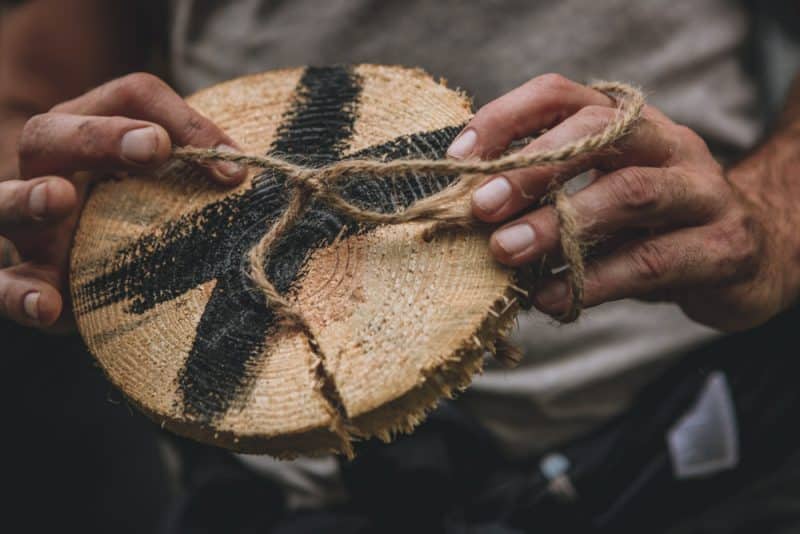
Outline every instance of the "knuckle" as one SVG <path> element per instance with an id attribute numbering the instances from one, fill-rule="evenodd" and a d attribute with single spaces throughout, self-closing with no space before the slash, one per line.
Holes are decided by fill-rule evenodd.
<path id="1" fill-rule="evenodd" d="M 516 107 L 508 103 L 506 97 L 502 96 L 481 107 L 477 112 L 469 124 L 479 132 L 479 140 L 485 157 L 494 157 L 500 155 L 510 141 L 516 137 L 520 137 L 524 135 L 522 127 L 523 119 Z M 187 126 L 189 133 L 196 132 L 200 125 L 197 118 L 190 116 Z"/>
<path id="2" fill-rule="evenodd" d="M 547 73 L 533 78 L 521 87 L 525 97 L 537 101 L 538 112 L 545 118 L 544 122 L 548 124 L 556 124 L 562 122 L 570 115 L 564 105 L 566 95 L 574 91 L 578 84 L 560 74 L 554 73 Z M 516 132 L 520 134 L 525 132 Z"/>
<path id="3" fill-rule="evenodd" d="M 569 89 L 573 87 L 574 83 L 563 75 L 556 73 L 546 73 L 533 78 L 530 82 L 531 85 L 537 89 L 542 89 L 558 93 Z"/>
<path id="4" fill-rule="evenodd" d="M 717 253 L 717 271 L 722 279 L 729 280 L 741 280 L 748 279 L 756 274 L 764 245 L 764 241 L 759 230 L 760 224 L 756 218 L 748 213 L 737 213 L 714 227 L 713 241 L 716 245 Z"/>
<path id="5" fill-rule="evenodd" d="M 36 150 L 36 142 L 41 136 L 49 121 L 50 113 L 42 113 L 29 118 L 22 129 L 19 139 L 19 149 L 20 153 L 27 153 L 31 150 Z"/>
<path id="6" fill-rule="evenodd" d="M 33 116 L 24 124 L 18 143 L 18 156 L 21 164 L 34 158 L 43 152 L 45 145 L 42 141 L 46 130 L 51 120 L 52 116 L 46 113 Z"/>
<path id="7" fill-rule="evenodd" d="M 645 169 L 630 167 L 618 171 L 609 183 L 610 194 L 615 202 L 623 208 L 634 210 L 640 210 L 652 208 L 660 201 L 661 189 L 660 181 L 653 178 Z"/>
<path id="8" fill-rule="evenodd" d="M 107 90 L 107 97 L 113 100 L 123 107 L 136 105 L 152 98 L 152 94 L 161 91 L 165 88 L 165 84 L 157 77 L 151 74 L 142 72 L 137 72 L 125 76 L 110 83 Z"/>
<path id="9" fill-rule="evenodd" d="M 706 218 L 710 217 L 717 213 L 729 200 L 731 192 L 724 180 L 717 178 L 708 179 L 708 175 L 702 175 L 690 175 L 686 182 L 687 195 L 689 190 L 694 197 L 699 215 Z"/>
<path id="10" fill-rule="evenodd" d="M 154 75 L 146 72 L 136 72 L 127 75 L 121 78 L 122 84 L 123 85 L 136 89 L 147 90 L 157 90 L 165 88 L 165 84 L 161 79 Z"/>
<path id="11" fill-rule="evenodd" d="M 690 154 L 708 153 L 709 151 L 706 141 L 697 133 L 692 129 L 684 125 L 673 125 L 673 133 L 680 141 L 683 150 L 692 153 Z"/>
<path id="12" fill-rule="evenodd" d="M 668 274 L 670 265 L 669 256 L 668 252 L 660 245 L 651 241 L 645 241 L 629 252 L 629 260 L 635 275 L 645 280 L 652 281 L 656 281 L 662 279 Z"/>
<path id="13" fill-rule="evenodd" d="M 687 126 L 682 124 L 673 124 L 672 127 L 674 133 L 682 138 L 686 141 L 694 142 L 701 141 L 700 137 L 693 130 Z"/>

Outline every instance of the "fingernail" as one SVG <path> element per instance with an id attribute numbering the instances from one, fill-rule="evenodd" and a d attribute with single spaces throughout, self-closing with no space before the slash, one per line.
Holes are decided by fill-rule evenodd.
<path id="1" fill-rule="evenodd" d="M 31 213 L 35 218 L 42 219 L 46 216 L 47 208 L 47 200 L 48 194 L 47 183 L 42 183 L 33 187 L 29 195 L 29 209 Z"/>
<path id="2" fill-rule="evenodd" d="M 40 293 L 37 291 L 33 291 L 28 293 L 24 296 L 23 303 L 23 307 L 26 315 L 32 320 L 38 322 L 39 320 L 39 307 Z"/>
<path id="3" fill-rule="evenodd" d="M 534 299 L 543 307 L 550 308 L 565 301 L 567 296 L 567 286 L 563 281 L 555 280 L 548 283 L 534 295 Z"/>
<path id="4" fill-rule="evenodd" d="M 473 195 L 474 203 L 485 213 L 490 214 L 495 212 L 509 200 L 512 190 L 510 183 L 504 176 L 499 176 L 494 178 L 476 190 Z"/>
<path id="5" fill-rule="evenodd" d="M 457 159 L 465 159 L 473 152 L 477 139 L 477 133 L 472 129 L 467 129 L 458 136 L 448 149 L 447 154 L 449 157 Z"/>
<path id="6" fill-rule="evenodd" d="M 497 232 L 495 238 L 498 244 L 508 255 L 513 257 L 529 248 L 533 245 L 535 236 L 533 228 L 528 224 L 523 223 L 505 228 Z"/>
<path id="7" fill-rule="evenodd" d="M 239 179 L 243 178 L 247 168 L 234 162 L 224 161 L 214 163 L 214 167 L 222 174 L 224 178 L 231 179 Z M 240 154 L 241 152 L 230 145 L 222 144 L 214 148 L 218 151 L 236 154 Z"/>
<path id="8" fill-rule="evenodd" d="M 147 164 L 152 161 L 156 153 L 158 146 L 158 141 L 156 132 L 153 127 L 150 126 L 129 131 L 123 135 L 120 148 L 122 158 L 135 164 L 142 165 Z"/>

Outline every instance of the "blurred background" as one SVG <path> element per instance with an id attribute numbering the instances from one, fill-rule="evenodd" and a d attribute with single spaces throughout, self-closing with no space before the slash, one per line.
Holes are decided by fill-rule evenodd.
<path id="1" fill-rule="evenodd" d="M 2 366 L 4 419 L 4 468 L 2 479 L 6 488 L 3 507 L 10 518 L 25 521 L 23 531 L 37 532 L 80 525 L 82 532 L 152 532 L 170 509 L 185 496 L 189 477 L 197 477 L 199 472 L 186 466 L 213 466 L 226 461 L 220 452 L 167 435 L 128 405 L 123 396 L 109 384 L 77 336 L 49 336 L 0 320 L 0 362 Z M 800 46 L 770 10 L 770 2 L 754 3 L 753 38 L 759 43 L 757 56 L 752 58 L 752 67 L 764 74 L 764 114 L 770 118 L 776 112 L 800 62 Z M 164 67 L 168 46 L 157 29 L 167 21 L 165 15 L 129 21 L 127 29 L 132 39 L 141 40 L 153 72 L 169 80 L 169 71 Z M 21 1 L 0 3 L 0 45 L 2 49 L 6 16 Z M 16 254 L 0 237 L 0 263 L 12 261 Z M 241 506 L 257 503 L 264 496 L 255 489 Z M 70 84 L 69 73 L 62 73 L 63 83 Z"/>

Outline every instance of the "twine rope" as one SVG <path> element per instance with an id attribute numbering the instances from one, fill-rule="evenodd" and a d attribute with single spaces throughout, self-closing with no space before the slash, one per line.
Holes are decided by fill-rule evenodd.
<path id="1" fill-rule="evenodd" d="M 293 326 L 313 338 L 310 326 L 303 315 L 274 286 L 266 274 L 266 261 L 279 239 L 303 214 L 313 200 L 321 201 L 358 222 L 381 224 L 399 224 L 415 221 L 426 221 L 435 223 L 426 233 L 427 239 L 436 231 L 455 228 L 469 229 L 483 225 L 470 214 L 469 199 L 479 183 L 485 176 L 524 168 L 564 163 L 585 155 L 607 149 L 629 133 L 641 115 L 645 100 L 641 91 L 627 84 L 616 82 L 597 82 L 589 86 L 610 97 L 617 104 L 617 116 L 598 133 L 586 136 L 556 149 L 534 152 L 515 152 L 491 161 L 470 161 L 418 159 L 378 160 L 342 160 L 320 168 L 303 166 L 275 156 L 256 156 L 189 147 L 173 149 L 173 157 L 187 162 L 204 163 L 215 161 L 232 162 L 249 167 L 276 170 L 286 175 L 291 195 L 287 208 L 249 253 L 250 277 L 264 295 L 268 306 L 289 326 Z M 343 198 L 336 187 L 346 178 L 357 176 L 384 178 L 405 174 L 414 173 L 442 176 L 463 175 L 459 179 L 438 193 L 422 199 L 397 212 L 385 213 L 362 208 Z M 575 321 L 580 315 L 584 290 L 584 244 L 580 236 L 576 216 L 563 189 L 559 187 L 555 194 L 550 196 L 560 224 L 561 252 L 566 265 L 570 299 L 569 307 L 559 319 L 563 322 Z"/>

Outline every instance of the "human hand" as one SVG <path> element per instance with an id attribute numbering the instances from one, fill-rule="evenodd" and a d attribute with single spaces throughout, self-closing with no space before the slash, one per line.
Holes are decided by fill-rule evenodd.
<path id="1" fill-rule="evenodd" d="M 622 298 L 675 301 L 694 320 L 724 330 L 738 330 L 758 325 L 797 301 L 800 284 L 800 236 L 797 211 L 800 191 L 783 187 L 773 191 L 758 184 L 759 159 L 726 172 L 713 158 L 704 141 L 690 129 L 673 122 L 655 108 L 648 106 L 633 131 L 616 144 L 613 150 L 589 154 L 567 163 L 519 170 L 488 178 L 473 194 L 473 214 L 489 223 L 505 223 L 491 235 L 490 250 L 498 261 L 514 267 L 560 255 L 559 219 L 553 207 L 539 205 L 554 179 L 562 182 L 590 169 L 599 174 L 589 186 L 566 198 L 570 213 L 574 216 L 579 239 L 601 243 L 586 266 L 583 305 L 587 307 Z M 616 115 L 615 103 L 606 95 L 557 75 L 544 75 L 536 78 L 483 107 L 449 148 L 449 157 L 490 159 L 504 152 L 513 140 L 550 128 L 527 145 L 525 151 L 549 150 L 602 130 Z M 544 281 L 531 299 L 539 310 L 557 316 L 569 309 L 570 295 L 563 273 Z"/>
<path id="2" fill-rule="evenodd" d="M 69 303 L 67 286 L 69 249 L 92 176 L 99 172 L 140 172 L 155 169 L 170 157 L 173 145 L 188 145 L 237 151 L 234 141 L 210 121 L 191 108 L 164 82 L 150 74 L 136 73 L 114 80 L 28 120 L 21 133 L 18 151 L 18 176 L 0 183 L 0 236 L 10 239 L 24 261 L 17 265 L 0 269 L 0 316 L 24 325 L 57 330 L 69 329 L 73 323 Z M 244 180 L 246 170 L 234 164 L 223 162 L 207 167 L 209 178 L 229 187 Z"/>

